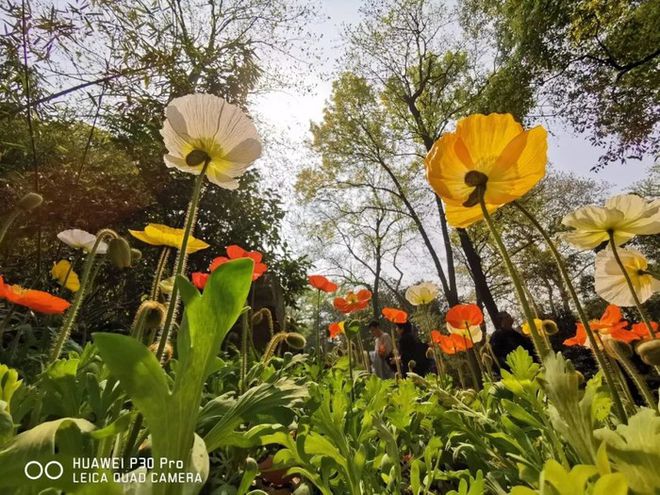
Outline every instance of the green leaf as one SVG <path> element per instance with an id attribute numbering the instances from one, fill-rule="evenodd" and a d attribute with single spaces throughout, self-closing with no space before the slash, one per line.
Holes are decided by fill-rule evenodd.
<path id="1" fill-rule="evenodd" d="M 4 401 L 6 404 L 6 411 L 10 413 L 11 399 L 16 390 L 22 385 L 22 380 L 18 380 L 18 372 L 1 363 L 0 365 L 0 401 Z"/>
<path id="2" fill-rule="evenodd" d="M 621 473 L 614 473 L 605 475 L 598 479 L 593 488 L 592 495 L 628 495 L 628 483 L 625 476 Z"/>
<path id="3" fill-rule="evenodd" d="M 92 455 L 91 442 L 85 434 L 94 430 L 95 426 L 86 420 L 77 418 L 65 418 L 54 421 L 44 422 L 14 437 L 0 452 L 0 492 L 5 493 L 1 488 L 16 487 L 25 487 L 44 488 L 52 486 L 70 491 L 74 491 L 77 487 L 73 479 L 73 457 L 86 457 Z M 25 476 L 25 469 L 27 462 L 39 462 L 43 466 L 49 462 L 54 461 L 61 463 L 63 470 L 63 476 L 57 480 L 52 481 L 45 477 L 35 480 L 31 480 Z"/>
<path id="4" fill-rule="evenodd" d="M 122 386 L 131 398 L 134 403 L 144 416 L 146 421 L 153 433 L 160 433 L 163 428 L 162 424 L 165 420 L 164 412 L 170 408 L 169 389 L 165 374 L 153 353 L 145 346 L 133 338 L 128 336 L 106 333 L 94 333 L 94 340 L 103 359 L 113 375 L 118 378 Z"/>
<path id="5" fill-rule="evenodd" d="M 596 438 L 605 442 L 608 456 L 612 462 L 615 471 L 622 473 L 628 481 L 631 489 L 640 494 L 655 494 L 656 488 L 660 486 L 660 418 L 655 411 L 646 408 L 629 418 L 628 425 L 620 424 L 615 431 L 605 428 L 595 431 Z"/>
<path id="6" fill-rule="evenodd" d="M 235 431 L 238 426 L 250 420 L 254 420 L 261 416 L 260 420 L 264 422 L 280 422 L 274 420 L 273 413 L 277 413 L 283 408 L 291 408 L 296 406 L 300 401 L 308 396 L 306 389 L 297 385 L 291 380 L 281 380 L 273 384 L 265 383 L 252 388 L 247 391 L 237 399 L 232 399 L 225 397 L 219 397 L 207 403 L 202 410 L 199 417 L 200 425 L 214 424 L 204 437 L 209 453 L 226 444 L 226 440 L 230 438 L 230 434 Z"/>

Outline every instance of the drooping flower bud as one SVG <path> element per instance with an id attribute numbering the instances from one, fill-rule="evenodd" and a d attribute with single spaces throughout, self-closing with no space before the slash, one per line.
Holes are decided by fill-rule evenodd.
<path id="1" fill-rule="evenodd" d="M 139 249 L 131 248 L 131 266 L 135 266 L 138 261 L 142 258 L 142 253 Z"/>
<path id="2" fill-rule="evenodd" d="M 546 335 L 553 335 L 557 333 L 558 331 L 558 327 L 556 323 L 552 320 L 543 320 L 542 324 L 543 330 Z"/>
<path id="3" fill-rule="evenodd" d="M 644 362 L 649 365 L 654 366 L 660 366 L 660 339 L 653 339 L 640 344 L 636 347 L 636 351 Z"/>
<path id="4" fill-rule="evenodd" d="M 38 193 L 30 192 L 23 196 L 18 202 L 16 206 L 25 212 L 31 211 L 41 205 L 43 201 L 43 197 Z"/>
<path id="5" fill-rule="evenodd" d="M 110 261 L 117 267 L 121 269 L 130 267 L 132 258 L 131 249 L 129 243 L 124 238 L 118 237 L 110 240 L 108 247 L 107 255 Z"/>
<path id="6" fill-rule="evenodd" d="M 286 335 L 285 340 L 288 346 L 294 349 L 301 350 L 306 346 L 306 340 L 304 336 L 298 333 L 290 332 Z"/>

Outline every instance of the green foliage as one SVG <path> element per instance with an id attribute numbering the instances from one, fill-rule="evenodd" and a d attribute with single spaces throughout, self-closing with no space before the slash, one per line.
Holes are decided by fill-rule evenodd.
<path id="1" fill-rule="evenodd" d="M 478 37 L 478 42 L 497 50 L 505 64 L 504 73 L 517 74 L 513 82 L 528 99 L 532 94 L 536 101 L 550 102 L 561 117 L 569 121 L 578 132 L 587 132 L 593 144 L 607 146 L 607 153 L 601 158 L 601 164 L 657 153 L 657 128 L 658 110 L 654 103 L 660 82 L 656 71 L 660 38 L 657 27 L 660 17 L 660 8 L 657 2 L 566 0 L 539 2 L 535 0 L 463 0 L 462 5 L 463 24 Z"/>
<path id="2" fill-rule="evenodd" d="M 99 333 L 94 336 L 101 355 L 113 374 L 117 377 L 139 411 L 143 414 L 151 432 L 154 458 L 184 461 L 191 468 L 195 458 L 191 456 L 190 447 L 193 443 L 203 385 L 221 343 L 241 313 L 250 286 L 253 261 L 247 259 L 241 259 L 224 264 L 210 276 L 202 296 L 183 276 L 176 281 L 182 285 L 181 295 L 187 308 L 178 341 L 179 361 L 179 371 L 171 388 L 164 373 L 154 355 L 142 344 L 129 337 L 117 335 Z M 172 467 L 163 468 L 159 465 L 158 471 L 167 473 Z"/>
<path id="3" fill-rule="evenodd" d="M 613 467 L 625 477 L 631 489 L 640 494 L 654 494 L 660 484 L 660 472 L 658 468 L 660 460 L 660 418 L 655 410 L 643 409 L 630 418 L 627 425 L 618 425 L 615 431 L 605 428 L 596 430 L 595 435 L 597 439 L 603 442 L 607 455 L 611 459 Z"/>

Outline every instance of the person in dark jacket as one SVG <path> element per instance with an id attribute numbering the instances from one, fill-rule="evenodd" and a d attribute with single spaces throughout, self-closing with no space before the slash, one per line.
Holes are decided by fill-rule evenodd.
<path id="1" fill-rule="evenodd" d="M 519 347 L 525 349 L 536 361 L 536 353 L 532 341 L 513 328 L 514 321 L 510 314 L 504 310 L 498 313 L 494 322 L 496 330 L 490 336 L 489 342 L 494 355 L 500 368 L 511 371 L 506 361 L 507 355 Z"/>
<path id="2" fill-rule="evenodd" d="M 398 337 L 398 351 L 401 361 L 401 371 L 404 376 L 410 371 L 422 376 L 427 375 L 430 371 L 431 364 L 426 355 L 427 345 L 419 341 L 410 322 L 397 324 Z M 414 361 L 414 366 L 412 370 L 409 370 L 410 361 Z"/>

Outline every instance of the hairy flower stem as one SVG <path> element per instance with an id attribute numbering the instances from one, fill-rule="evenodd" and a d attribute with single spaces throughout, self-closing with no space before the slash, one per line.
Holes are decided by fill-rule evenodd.
<path id="1" fill-rule="evenodd" d="M 617 345 L 613 345 L 608 348 L 613 352 L 616 359 L 626 373 L 631 379 L 642 396 L 647 406 L 654 410 L 656 409 L 656 403 L 652 393 L 643 377 L 636 371 L 635 367 L 627 355 L 619 349 Z"/>
<path id="2" fill-rule="evenodd" d="M 635 289 L 629 274 L 626 269 L 619 255 L 616 244 L 614 240 L 614 235 L 612 231 L 609 231 L 609 242 L 612 252 L 617 263 L 623 274 L 634 301 L 636 307 L 644 324 L 647 328 L 653 339 L 658 338 L 655 333 L 645 312 L 642 308 L 641 303 Z"/>
<path id="3" fill-rule="evenodd" d="M 92 248 L 86 258 L 79 290 L 76 293 L 73 303 L 67 312 L 63 323 L 57 335 L 52 348 L 49 359 L 48 364 L 51 364 L 59 358 L 64 344 L 69 336 L 78 314 L 87 290 L 91 285 L 94 278 L 92 274 L 96 255 L 98 248 L 105 238 L 118 238 L 119 236 L 113 231 L 109 229 L 103 229 L 97 233 L 96 240 Z"/>
<path id="4" fill-rule="evenodd" d="M 162 279 L 163 273 L 168 261 L 170 253 L 170 248 L 165 245 L 162 250 L 160 255 L 151 288 L 149 299 L 152 300 L 157 300 L 158 295 L 160 290 L 159 285 Z"/>
<path id="5" fill-rule="evenodd" d="M 400 358 L 396 341 L 394 334 L 391 331 L 390 335 L 392 343 L 393 351 L 393 357 L 397 371 L 397 377 L 402 378 L 402 371 L 400 363 Z"/>
<path id="6" fill-rule="evenodd" d="M 361 359 L 367 373 L 370 373 L 371 368 L 368 359 L 361 336 L 358 332 L 357 337 L 358 350 L 360 353 Z"/>
<path id="7" fill-rule="evenodd" d="M 324 353 L 321 347 L 320 322 L 320 312 L 321 290 L 317 288 L 317 296 L 316 327 L 315 331 L 316 335 L 317 353 L 317 359 L 318 363 L 322 366 L 322 360 L 324 360 Z"/>
<path id="8" fill-rule="evenodd" d="M 553 255 L 554 259 L 575 306 L 580 320 L 586 332 L 592 351 L 601 370 L 607 384 L 611 391 L 617 415 L 622 422 L 627 423 L 627 416 L 620 397 L 618 391 L 614 378 L 607 364 L 606 358 L 598 344 L 596 337 L 590 326 L 589 320 L 579 299 L 576 291 L 561 255 L 547 232 L 530 212 L 526 208 L 516 201 L 513 204 L 523 213 L 542 236 L 548 247 Z"/>
<path id="9" fill-rule="evenodd" d="M 262 363 L 266 364 L 274 355 L 280 343 L 286 339 L 287 333 L 285 332 L 279 332 L 272 336 L 266 348 L 262 357 Z"/>
<path id="10" fill-rule="evenodd" d="M 179 247 L 173 275 L 175 277 L 184 273 L 187 260 L 187 249 L 189 238 L 192 234 L 193 228 L 197 215 L 197 211 L 205 176 L 211 159 L 207 158 L 204 162 L 200 174 L 196 177 L 191 198 L 188 209 L 181 246 Z M 157 359 L 161 360 L 163 356 L 165 348 L 170 336 L 171 329 L 179 299 L 177 284 L 175 282 L 170 298 L 167 312 L 156 354 Z"/>
<path id="11" fill-rule="evenodd" d="M 248 337 L 250 334 L 250 307 L 244 307 L 241 318 L 241 361 L 240 372 L 239 391 L 242 395 L 246 390 L 246 380 L 248 365 Z"/>
<path id="12" fill-rule="evenodd" d="M 12 224 L 20 214 L 22 210 L 18 208 L 11 210 L 0 226 L 0 247 L 7 232 Z"/>
<path id="13" fill-rule="evenodd" d="M 351 408 L 355 402 L 353 386 L 354 388 L 353 373 L 352 351 L 351 341 L 347 334 L 345 334 L 347 342 L 348 352 L 349 375 L 350 381 L 349 386 L 350 384 L 350 388 Z"/>
<path id="14" fill-rule="evenodd" d="M 534 316 L 526 297 L 522 282 L 507 252 L 501 237 L 497 230 L 485 204 L 484 197 L 485 188 L 479 195 L 479 202 L 485 220 L 492 236 L 498 248 L 500 254 L 505 263 L 508 272 L 512 280 L 518 299 L 523 310 L 524 315 L 528 322 L 533 342 L 537 353 L 542 362 L 549 351 L 534 321 Z"/>

